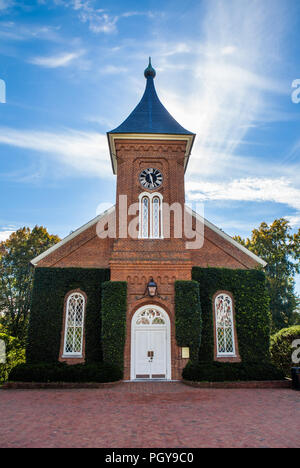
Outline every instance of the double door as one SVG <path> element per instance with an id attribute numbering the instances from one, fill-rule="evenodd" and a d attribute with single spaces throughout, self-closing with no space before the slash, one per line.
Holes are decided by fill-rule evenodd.
<path id="1" fill-rule="evenodd" d="M 145 329 L 135 329 L 135 379 L 166 379 L 167 375 L 167 362 L 166 329 L 165 327 L 145 327 Z"/>

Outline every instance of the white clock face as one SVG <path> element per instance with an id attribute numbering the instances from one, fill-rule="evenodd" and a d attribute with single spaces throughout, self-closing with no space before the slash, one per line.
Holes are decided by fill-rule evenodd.
<path id="1" fill-rule="evenodd" d="M 142 171 L 139 176 L 139 180 L 142 186 L 147 189 L 152 190 L 157 188 L 161 186 L 163 181 L 163 176 L 160 170 L 153 168 L 149 168 Z"/>

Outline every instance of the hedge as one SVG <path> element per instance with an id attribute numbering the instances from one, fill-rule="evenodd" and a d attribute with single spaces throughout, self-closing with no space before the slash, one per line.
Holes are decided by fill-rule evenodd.
<path id="1" fill-rule="evenodd" d="M 58 363 L 44 363 L 22 364 L 12 369 L 9 376 L 9 381 L 24 382 L 95 382 L 100 383 L 117 381 L 122 379 L 122 372 L 118 367 L 107 363 L 99 363 L 83 364 L 69 365 L 57 362 Z"/>
<path id="2" fill-rule="evenodd" d="M 278 369 L 269 362 L 252 362 L 231 363 L 211 362 L 189 362 L 183 371 L 182 376 L 186 380 L 201 382 L 247 381 L 282 380 L 284 379 L 284 373 Z"/>
<path id="3" fill-rule="evenodd" d="M 300 325 L 287 328 L 281 330 L 275 334 L 271 336 L 271 344 L 270 349 L 271 359 L 272 363 L 282 370 L 286 376 L 291 377 L 291 366 L 300 366 L 300 363 L 292 362 L 292 355 L 297 348 L 300 350 L 299 345 L 295 348 L 292 348 L 292 344 L 294 340 L 300 340 Z M 300 351 L 296 352 L 298 359 L 300 358 Z"/>
<path id="4" fill-rule="evenodd" d="M 0 338 L 5 344 L 5 362 L 0 363 L 0 383 L 5 382 L 8 378 L 10 370 L 19 364 L 25 362 L 25 351 L 22 346 L 20 342 L 17 338 L 9 336 L 5 333 L 2 333 L 2 327 L 0 334 Z"/>
<path id="5" fill-rule="evenodd" d="M 61 339 L 61 334 L 63 323 L 64 301 L 66 294 L 70 291 L 76 289 L 82 290 L 87 296 L 87 303 L 85 316 L 86 356 L 86 362 L 102 362 L 101 333 L 101 284 L 109 279 L 109 269 L 71 268 L 36 268 L 34 278 L 29 328 L 28 342 L 26 351 L 27 363 L 42 362 L 52 363 L 57 362 L 59 354 Z"/>
<path id="6" fill-rule="evenodd" d="M 127 299 L 127 282 L 109 282 L 104 283 L 102 286 L 102 335 L 103 361 L 109 363 L 119 366 L 119 368 L 123 370 L 124 366 L 124 351 L 126 332 L 126 321 Z"/>
<path id="7" fill-rule="evenodd" d="M 214 294 L 218 291 L 228 291 L 232 293 L 234 299 L 236 326 L 238 341 L 239 352 L 242 362 L 270 362 L 269 348 L 270 340 L 270 321 L 271 317 L 269 309 L 269 301 L 266 289 L 265 275 L 262 271 L 256 270 L 244 270 L 216 268 L 206 268 L 194 267 L 192 271 L 192 278 L 200 284 L 200 297 L 202 313 L 202 336 L 199 354 L 199 361 L 206 362 L 214 362 L 214 338 L 213 315 L 213 305 L 212 301 Z"/>
<path id="8" fill-rule="evenodd" d="M 178 346 L 190 348 L 190 358 L 193 360 L 197 360 L 201 339 L 201 326 L 202 322 L 201 317 L 201 309 L 199 291 L 199 285 L 197 281 L 175 281 L 175 319 L 176 339 Z"/>

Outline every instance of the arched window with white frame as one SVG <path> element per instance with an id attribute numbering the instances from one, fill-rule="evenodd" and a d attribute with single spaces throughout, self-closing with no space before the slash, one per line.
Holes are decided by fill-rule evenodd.
<path id="1" fill-rule="evenodd" d="M 63 355 L 67 357 L 82 357 L 83 349 L 84 320 L 85 311 L 85 307 L 86 303 L 85 298 L 82 294 L 78 292 L 74 292 L 69 295 L 67 301 L 66 308 L 65 325 L 64 346 L 64 350 Z"/>
<path id="2" fill-rule="evenodd" d="M 149 207 L 150 201 L 148 196 L 143 196 L 140 209 L 141 213 L 141 237 L 144 238 L 148 238 L 149 236 Z"/>
<path id="3" fill-rule="evenodd" d="M 234 328 L 233 305 L 232 298 L 228 294 L 224 293 L 219 293 L 215 298 L 215 315 L 216 333 L 217 357 L 232 357 L 236 356 L 236 349 Z"/>
<path id="4" fill-rule="evenodd" d="M 157 193 L 142 192 L 139 197 L 139 238 L 146 239 L 159 239 L 163 238 L 162 217 L 162 212 L 163 198 L 161 194 Z"/>

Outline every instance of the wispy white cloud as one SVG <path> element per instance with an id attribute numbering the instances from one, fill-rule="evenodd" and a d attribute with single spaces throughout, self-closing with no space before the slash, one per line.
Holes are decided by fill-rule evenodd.
<path id="1" fill-rule="evenodd" d="M 210 182 L 200 181 L 202 182 L 189 181 L 186 185 L 187 193 L 189 200 L 215 200 L 263 202 L 272 202 L 281 203 L 300 211 L 300 188 L 295 187 L 292 182 L 284 178 L 274 179 L 276 178 L 247 178 L 221 182 Z"/>
<path id="2" fill-rule="evenodd" d="M 39 154 L 44 154 L 54 160 L 56 165 L 62 165 L 66 167 L 65 176 L 77 173 L 87 176 L 111 177 L 111 169 L 106 136 L 95 132 L 85 132 L 69 130 L 54 132 L 37 131 L 13 129 L 5 127 L 0 127 L 0 144 L 33 150 Z"/>
<path id="3" fill-rule="evenodd" d="M 128 72 L 128 68 L 126 67 L 111 65 L 107 65 L 105 66 L 100 68 L 100 74 L 108 74 L 106 75 L 112 74 L 112 75 L 116 74 L 127 73 Z"/>
<path id="4" fill-rule="evenodd" d="M 20 22 L 17 23 L 13 21 L 4 21 L 0 23 L 0 37 L 6 40 L 13 41 L 24 41 L 37 39 L 38 40 L 42 40 L 56 42 L 60 43 L 65 42 L 65 38 L 61 36 L 60 31 L 60 26 L 51 26 L 46 24 L 42 25 L 30 24 L 32 25 L 24 24 Z"/>
<path id="5" fill-rule="evenodd" d="M 88 24 L 90 30 L 95 33 L 113 33 L 116 29 L 116 23 L 119 17 L 110 15 L 103 9 L 95 8 L 90 0 L 72 0 L 68 2 L 65 2 L 65 6 L 71 7 L 77 13 L 79 18 L 81 22 Z"/>
<path id="6" fill-rule="evenodd" d="M 155 15 L 150 11 L 129 11 L 114 15 L 110 13 L 107 9 L 98 8 L 93 0 L 71 0 L 67 1 L 59 0 L 55 0 L 55 4 L 72 8 L 77 14 L 80 21 L 87 24 L 90 30 L 95 33 L 114 33 L 117 29 L 117 24 L 120 19 L 124 18 L 124 19 L 136 16 L 146 16 L 152 19 Z"/>
<path id="7" fill-rule="evenodd" d="M 1 231 L 0 229 L 0 242 L 6 241 L 14 231 L 12 230 L 5 230 Z"/>
<path id="8" fill-rule="evenodd" d="M 300 213 L 299 215 L 295 215 L 285 216 L 285 218 L 287 218 L 289 222 L 293 229 L 294 228 L 299 229 L 300 223 Z"/>
<path id="9" fill-rule="evenodd" d="M 198 134 L 188 175 L 198 171 L 203 152 L 235 154 L 250 128 L 264 120 L 269 96 L 289 94 L 291 90 L 277 78 L 281 45 L 284 29 L 287 25 L 286 20 L 287 7 L 281 2 L 263 2 L 256 0 L 250 2 L 210 0 L 205 2 L 206 8 L 200 28 L 202 40 L 194 41 L 188 40 L 174 43 L 157 39 L 154 44 L 160 69 L 160 96 L 170 112 L 182 125 Z M 185 80 L 183 81 L 180 69 L 184 69 Z M 173 67 L 174 71 L 170 82 L 170 71 Z M 274 57 L 274 47 L 279 55 Z"/>
<path id="10" fill-rule="evenodd" d="M 51 68 L 66 67 L 68 66 L 84 54 L 84 51 L 77 51 L 79 52 L 64 53 L 56 55 L 50 56 L 38 57 L 34 57 L 30 59 L 29 60 L 30 63 L 47 68 Z"/>

